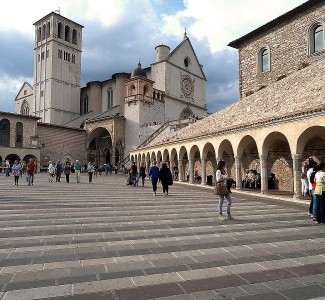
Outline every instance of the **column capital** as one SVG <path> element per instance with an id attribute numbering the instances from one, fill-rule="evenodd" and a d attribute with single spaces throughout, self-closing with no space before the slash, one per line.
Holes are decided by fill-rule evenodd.
<path id="1" fill-rule="evenodd" d="M 206 162 L 207 159 L 205 158 L 201 158 L 201 162 Z"/>
<path id="2" fill-rule="evenodd" d="M 302 155 L 300 154 L 292 154 L 292 158 L 293 160 L 297 160 L 301 159 Z"/>

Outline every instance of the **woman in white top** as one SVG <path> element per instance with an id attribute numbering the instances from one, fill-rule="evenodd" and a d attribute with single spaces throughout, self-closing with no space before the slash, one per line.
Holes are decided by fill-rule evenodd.
<path id="1" fill-rule="evenodd" d="M 313 217 L 316 218 L 316 222 L 324 224 L 325 222 L 325 163 L 322 163 L 318 165 L 318 170 L 316 174 L 315 175 L 316 188 L 315 189 L 315 196 L 316 204 L 315 202 L 316 208 L 316 216 Z"/>
<path id="2" fill-rule="evenodd" d="M 225 220 L 225 219 L 222 214 L 222 209 L 224 200 L 226 197 L 227 203 L 227 215 L 228 215 L 227 219 L 229 220 L 233 220 L 233 218 L 231 215 L 231 208 L 232 200 L 230 194 L 231 193 L 229 193 L 224 196 L 222 195 L 218 195 L 219 199 L 219 206 L 218 204 L 219 210 L 219 219 L 221 220 Z M 227 179 L 232 179 L 228 177 L 226 170 L 226 166 L 225 161 L 219 161 L 217 166 L 216 177 L 216 183 L 223 183 L 227 185 Z"/>

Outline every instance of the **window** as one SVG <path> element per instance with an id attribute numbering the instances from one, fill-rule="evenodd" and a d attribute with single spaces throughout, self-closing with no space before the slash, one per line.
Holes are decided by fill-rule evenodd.
<path id="1" fill-rule="evenodd" d="M 72 34 L 72 43 L 76 45 L 77 45 L 77 30 L 75 29 L 73 29 Z"/>
<path id="2" fill-rule="evenodd" d="M 42 27 L 42 40 L 45 39 L 46 35 L 46 27 L 45 23 Z"/>
<path id="3" fill-rule="evenodd" d="M 39 27 L 37 31 L 37 42 L 40 42 L 41 40 L 41 27 Z"/>
<path id="4" fill-rule="evenodd" d="M 41 56 L 41 60 L 44 60 L 44 51 L 42 51 Z"/>
<path id="5" fill-rule="evenodd" d="M 44 95 L 44 90 L 41 90 L 40 95 L 42 98 Z"/>
<path id="6" fill-rule="evenodd" d="M 21 122 L 17 122 L 16 125 L 16 147 L 22 147 L 23 145 L 23 124 Z"/>
<path id="7" fill-rule="evenodd" d="M 270 67 L 270 51 L 269 47 L 263 47 L 263 48 L 259 50 L 257 60 L 257 72 L 258 74 L 261 73 L 269 72 L 271 68 Z"/>
<path id="8" fill-rule="evenodd" d="M 0 122 L 0 146 L 10 147 L 10 123 L 8 119 L 2 119 Z"/>
<path id="9" fill-rule="evenodd" d="M 46 53 L 46 58 L 50 57 L 49 56 L 49 50 L 47 48 Z"/>
<path id="10" fill-rule="evenodd" d="M 62 59 L 62 50 L 58 49 L 58 58 Z"/>
<path id="11" fill-rule="evenodd" d="M 58 38 L 62 39 L 62 31 L 63 31 L 62 27 L 63 27 L 62 23 L 59 22 L 58 25 Z"/>
<path id="12" fill-rule="evenodd" d="M 71 59 L 72 63 L 75 64 L 75 56 L 76 55 L 72 54 Z"/>
<path id="13" fill-rule="evenodd" d="M 24 95 L 27 95 L 27 90 L 24 90 Z"/>
<path id="14" fill-rule="evenodd" d="M 309 46 L 309 55 L 320 52 L 324 50 L 324 29 L 323 25 L 319 22 L 317 22 L 310 27 L 309 32 L 309 40 L 308 38 Z"/>
<path id="15" fill-rule="evenodd" d="M 88 97 L 87 95 L 81 100 L 80 107 L 80 112 L 81 114 L 85 114 L 88 113 L 88 108 L 89 110 L 88 106 L 89 102 L 88 104 Z"/>
<path id="16" fill-rule="evenodd" d="M 29 106 L 27 100 L 24 100 L 22 105 L 21 108 L 21 114 L 24 115 L 29 115 Z"/>
<path id="17" fill-rule="evenodd" d="M 108 106 L 108 110 L 110 110 L 113 106 L 113 90 L 109 89 L 107 92 L 107 98 Z"/>
<path id="18" fill-rule="evenodd" d="M 46 37 L 49 38 L 50 36 L 50 22 L 48 22 L 47 25 Z"/>
<path id="19" fill-rule="evenodd" d="M 71 40 L 70 35 L 70 27 L 66 25 L 65 28 L 65 39 L 63 40 L 70 42 L 70 38 Z"/>

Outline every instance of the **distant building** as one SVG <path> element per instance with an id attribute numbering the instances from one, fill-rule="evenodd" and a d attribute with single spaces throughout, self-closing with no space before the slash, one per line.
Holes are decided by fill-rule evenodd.
<path id="1" fill-rule="evenodd" d="M 108 80 L 88 82 L 85 87 L 80 88 L 82 33 L 83 26 L 56 13 L 52 12 L 35 23 L 34 74 L 34 84 L 24 83 L 15 100 L 15 113 L 27 116 L 33 116 L 39 118 L 38 127 L 43 129 L 38 131 L 38 146 L 45 144 L 48 151 L 52 155 L 41 155 L 41 164 L 46 164 L 54 155 L 56 160 L 66 157 L 81 159 L 69 153 L 71 147 L 58 146 L 62 143 L 66 146 L 71 142 L 69 135 L 64 134 L 58 144 L 53 142 L 60 133 L 78 129 L 82 146 L 79 152 L 83 151 L 85 160 L 99 163 L 106 163 L 119 164 L 128 160 L 130 150 L 135 149 L 158 130 L 169 127 L 171 121 L 175 129 L 175 122 L 186 125 L 193 121 L 195 117 L 203 117 L 206 113 L 206 78 L 204 72 L 190 41 L 185 33 L 183 41 L 172 51 L 168 45 L 158 45 L 155 49 L 156 60 L 148 67 L 142 68 L 141 63 L 130 73 L 123 72 L 114 74 Z M 52 128 L 52 135 L 48 134 L 46 127 Z"/>
<path id="2" fill-rule="evenodd" d="M 325 64 L 325 1 L 310 0 L 292 10 L 230 43 L 229 45 L 239 50 L 239 65 L 240 99 L 235 103 L 187 127 L 173 133 L 167 129 L 131 152 L 131 159 L 138 163 L 145 163 L 148 169 L 153 160 L 168 161 L 171 167 L 178 166 L 180 181 L 187 180 L 205 185 L 209 179 L 210 184 L 215 176 L 216 164 L 220 159 L 226 161 L 228 172 L 236 181 L 236 188 L 241 189 L 243 179 L 247 170 L 255 170 L 261 175 L 260 188 L 262 193 L 268 193 L 268 179 L 271 174 L 276 175 L 276 187 L 280 190 L 294 193 L 295 198 L 301 196 L 301 163 L 311 157 L 317 162 L 325 162 L 325 82 L 324 78 Z"/>

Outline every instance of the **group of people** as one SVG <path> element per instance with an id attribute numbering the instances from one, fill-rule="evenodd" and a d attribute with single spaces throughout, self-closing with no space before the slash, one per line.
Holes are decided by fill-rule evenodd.
<path id="1" fill-rule="evenodd" d="M 242 182 L 242 187 L 245 188 L 257 189 L 261 187 L 261 175 L 256 170 L 250 169 L 252 170 L 246 170 L 245 175 L 245 177 Z"/>
<path id="2" fill-rule="evenodd" d="M 151 181 L 153 193 L 155 197 L 157 194 L 157 184 L 159 180 L 162 184 L 163 194 L 164 196 L 168 196 L 169 188 L 173 183 L 173 177 L 171 172 L 166 163 L 162 163 L 161 168 L 159 169 L 155 160 L 149 170 L 149 178 Z M 138 186 L 140 179 L 143 187 L 145 183 L 146 171 L 145 166 L 142 164 L 139 169 L 139 173 L 135 162 L 132 162 L 131 167 L 128 173 L 127 180 L 127 185 Z"/>
<path id="3" fill-rule="evenodd" d="M 317 164 L 311 156 L 308 160 L 303 162 L 301 172 L 301 179 L 302 191 L 301 189 L 302 196 L 310 195 L 311 201 L 310 199 L 309 213 L 314 222 L 325 224 L 325 163 Z"/>
<path id="4" fill-rule="evenodd" d="M 23 175 L 27 173 L 27 177 L 26 178 L 28 186 L 33 185 L 34 181 L 34 175 L 36 171 L 36 165 L 33 160 L 34 159 L 30 158 L 27 164 L 24 162 L 20 162 L 19 160 L 15 160 L 11 168 L 8 160 L 8 168 L 6 164 L 6 176 L 10 176 L 10 172 L 13 174 L 14 178 L 14 183 L 17 187 L 18 186 L 19 182 L 19 180 Z"/>

